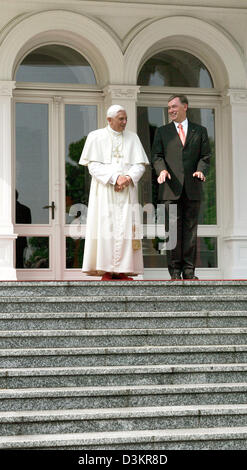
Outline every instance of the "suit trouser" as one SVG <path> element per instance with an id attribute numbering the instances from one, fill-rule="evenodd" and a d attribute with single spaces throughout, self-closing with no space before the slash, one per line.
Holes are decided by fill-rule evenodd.
<path id="1" fill-rule="evenodd" d="M 175 270 L 181 272 L 187 272 L 194 273 L 197 251 L 197 227 L 201 201 L 199 200 L 189 200 L 183 187 L 182 194 L 178 200 L 174 200 L 164 201 L 165 205 L 166 223 L 165 227 L 167 233 L 169 230 L 169 226 L 171 229 L 171 224 L 175 224 L 175 228 L 177 232 L 177 243 L 175 248 L 167 251 L 168 268 L 170 273 Z M 172 204 L 177 204 L 177 214 L 176 218 L 169 218 L 169 206 Z"/>

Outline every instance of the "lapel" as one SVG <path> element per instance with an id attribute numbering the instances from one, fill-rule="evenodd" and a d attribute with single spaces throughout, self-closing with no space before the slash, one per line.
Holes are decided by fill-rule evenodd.
<path id="1" fill-rule="evenodd" d="M 167 126 L 167 128 L 169 132 L 169 138 L 172 139 L 176 138 L 179 144 L 182 146 L 182 143 L 178 134 L 175 124 L 172 122 L 170 122 Z"/>
<path id="2" fill-rule="evenodd" d="M 186 147 L 192 138 L 196 131 L 196 129 L 193 124 L 189 120 L 188 122 L 188 127 L 186 139 L 184 147 Z"/>
<path id="3" fill-rule="evenodd" d="M 177 138 L 179 144 L 182 146 L 182 143 L 179 136 L 175 126 L 173 122 L 170 122 L 166 127 L 169 132 L 169 138 L 172 139 Z M 195 134 L 196 133 L 196 129 L 193 123 L 188 120 L 188 127 L 186 139 L 185 144 L 183 148 L 185 148 L 189 143 Z"/>

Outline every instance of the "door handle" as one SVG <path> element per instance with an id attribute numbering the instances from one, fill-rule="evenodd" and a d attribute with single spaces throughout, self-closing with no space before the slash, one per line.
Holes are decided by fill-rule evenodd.
<path id="1" fill-rule="evenodd" d="M 55 216 L 55 204 L 53 200 L 51 205 L 47 205 L 43 207 L 43 209 L 47 209 L 51 208 L 52 210 L 52 220 L 54 220 Z"/>

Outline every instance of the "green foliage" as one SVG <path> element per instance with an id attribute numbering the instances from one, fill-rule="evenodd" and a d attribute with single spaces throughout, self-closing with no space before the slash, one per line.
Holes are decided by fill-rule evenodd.
<path id="1" fill-rule="evenodd" d="M 79 165 L 79 161 L 84 145 L 85 145 L 86 137 L 83 137 L 80 141 L 74 142 L 69 145 L 69 154 L 66 163 L 66 196 L 68 199 L 69 203 L 75 204 L 78 203 L 88 204 L 88 200 L 90 185 L 90 176 L 87 167 Z"/>
<path id="2" fill-rule="evenodd" d="M 28 241 L 28 246 L 32 249 L 32 253 L 29 257 L 25 262 L 25 268 L 49 268 L 49 238 L 45 237 L 31 237 Z"/>
<path id="3" fill-rule="evenodd" d="M 215 146 L 214 141 L 210 138 L 210 145 L 212 154 L 210 164 L 209 172 L 207 176 L 206 181 L 204 184 L 204 194 L 199 221 L 200 224 L 209 225 L 214 225 L 217 223 L 216 202 L 216 171 L 215 150 Z"/>

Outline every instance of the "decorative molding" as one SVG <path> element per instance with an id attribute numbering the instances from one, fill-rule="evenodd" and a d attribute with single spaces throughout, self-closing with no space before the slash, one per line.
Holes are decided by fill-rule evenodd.
<path id="1" fill-rule="evenodd" d="M 16 86 L 16 82 L 14 81 L 0 81 L 0 96 L 8 96 L 12 97 L 13 95 L 13 90 L 14 90 Z"/>
<path id="2" fill-rule="evenodd" d="M 230 104 L 238 104 L 247 105 L 247 89 L 230 89 L 226 91 L 226 96 L 229 97 Z"/>
<path id="3" fill-rule="evenodd" d="M 54 96 L 53 99 L 54 104 L 57 106 L 59 106 L 63 101 L 63 97 L 61 96 Z"/>
<path id="4" fill-rule="evenodd" d="M 116 99 L 127 100 L 132 100 L 136 101 L 137 99 L 138 94 L 140 91 L 140 86 L 133 85 L 133 86 L 127 85 L 129 86 L 123 85 L 109 85 L 103 89 L 104 95 L 104 96 L 108 96 L 110 95 L 112 100 Z"/>

